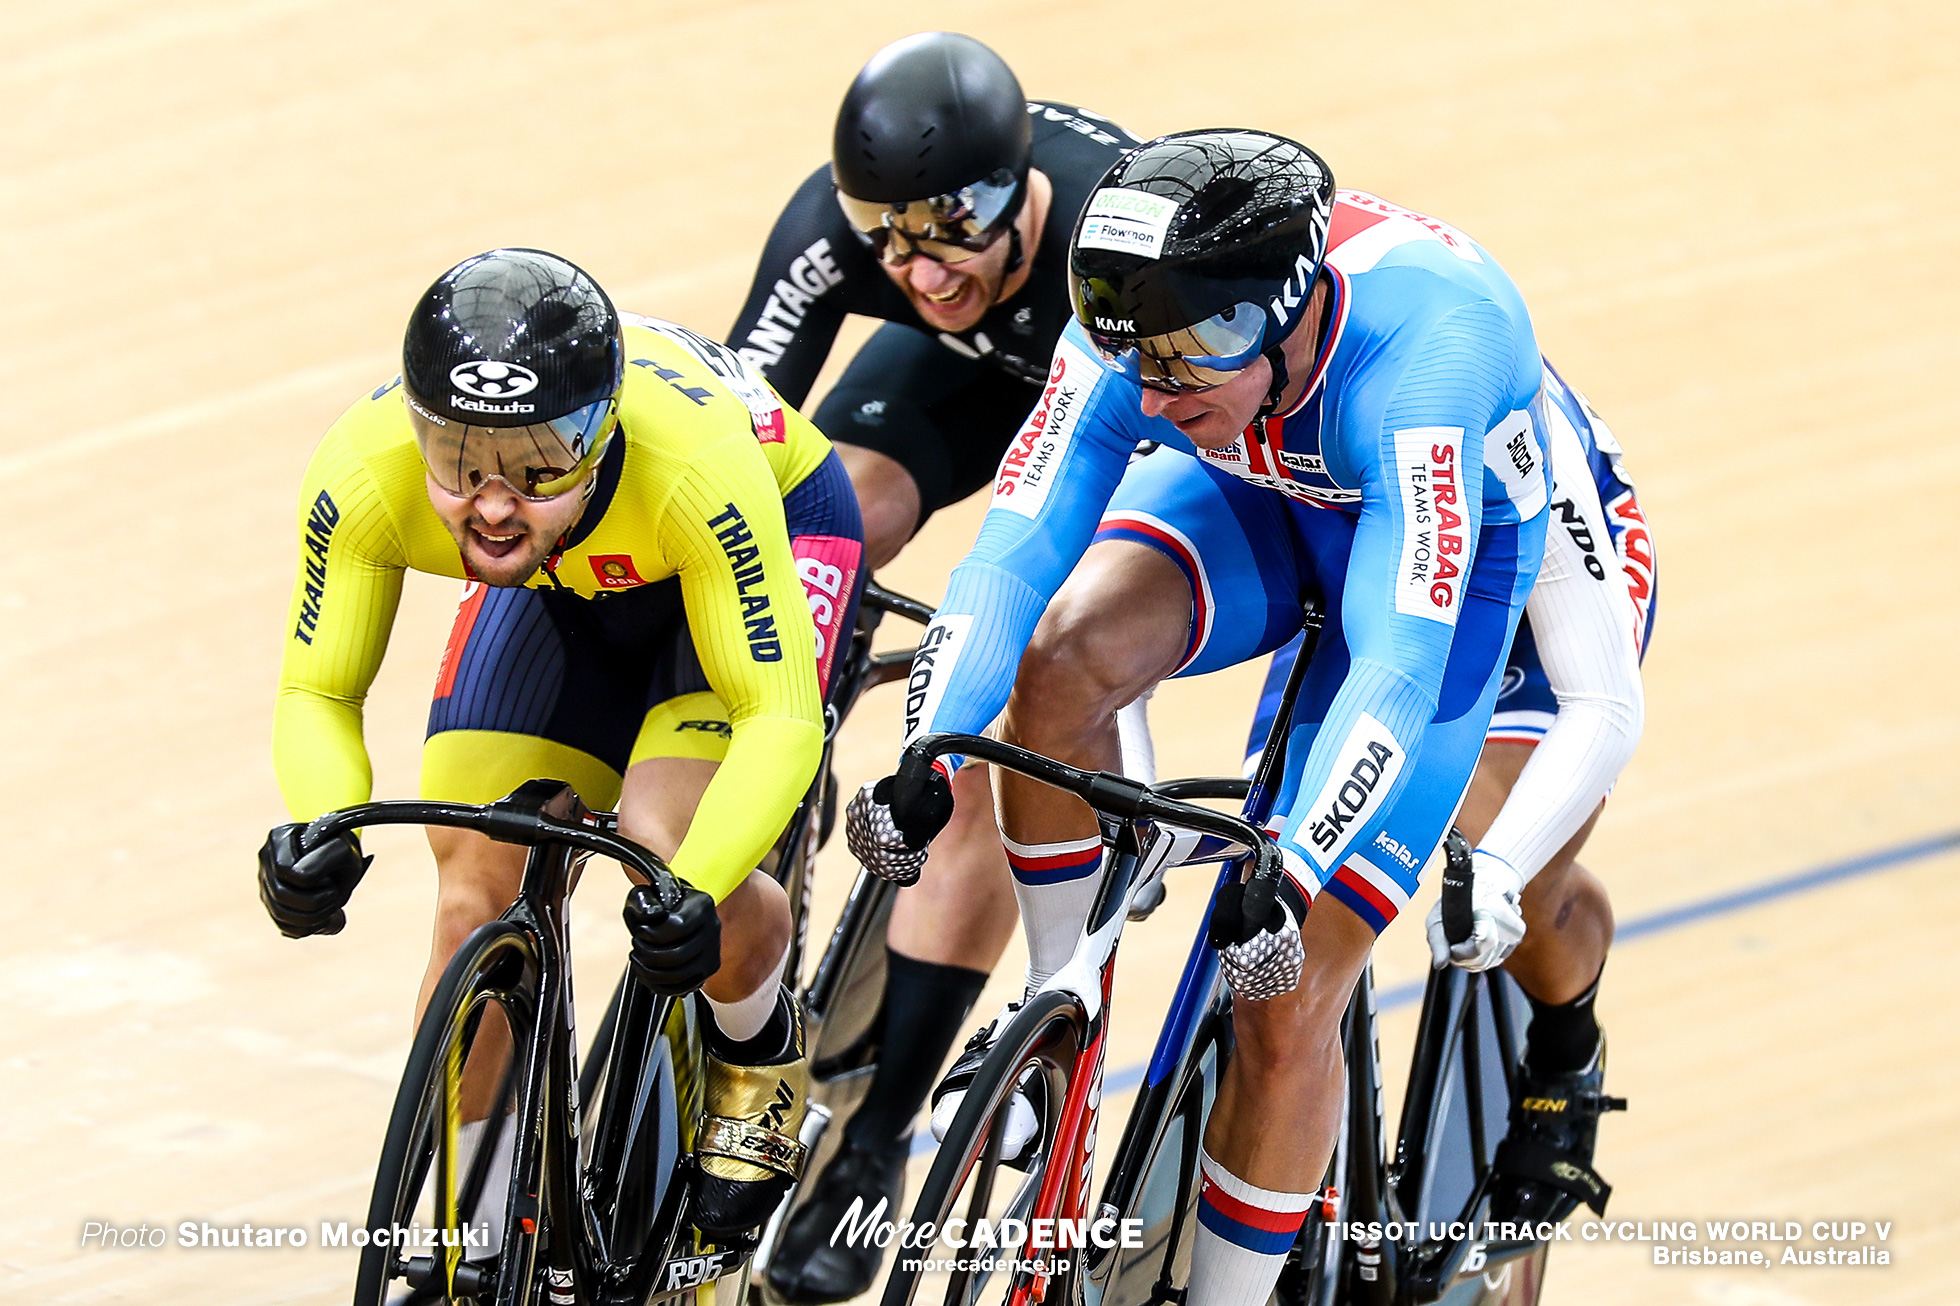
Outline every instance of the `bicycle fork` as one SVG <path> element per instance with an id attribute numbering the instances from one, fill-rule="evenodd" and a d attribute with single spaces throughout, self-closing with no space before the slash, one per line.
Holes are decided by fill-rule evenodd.
<path id="1" fill-rule="evenodd" d="M 1052 1244 L 1018 1270 L 1006 1306 L 1038 1306 L 1045 1301 L 1050 1285 L 1066 1273 L 1062 1229 L 1064 1220 L 1087 1235 L 1087 1216 L 1106 1059 L 1109 1006 L 1113 982 L 1114 952 L 1103 961 L 1100 979 L 1102 1001 L 1093 1036 L 1071 1071 L 1050 1155 L 1065 1162 L 1047 1167 L 1029 1214 L 1029 1236 L 1044 1220 L 1055 1234 Z M 1086 1246 L 1075 1249 L 1085 1254 Z"/>

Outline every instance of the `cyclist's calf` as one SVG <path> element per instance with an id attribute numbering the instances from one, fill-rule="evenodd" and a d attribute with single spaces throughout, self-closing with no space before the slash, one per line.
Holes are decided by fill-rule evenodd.
<path id="1" fill-rule="evenodd" d="M 1335 899 L 1322 894 L 1300 929 L 1306 957 L 1301 982 L 1293 992 L 1262 1002 L 1234 1003 L 1235 1050 L 1206 1133 L 1205 1150 L 1233 1175 L 1264 1188 L 1285 1192 L 1317 1181 L 1331 1155 L 1342 1112 L 1343 1090 L 1340 1024 L 1355 985 L 1375 941 L 1374 930 Z"/>
<path id="2" fill-rule="evenodd" d="M 475 832 L 446 827 L 430 827 L 427 835 L 438 865 L 438 894 L 430 959 L 416 1002 L 415 1019 L 417 1027 L 450 958 L 476 928 L 501 916 L 518 894 L 528 850 L 521 846 L 499 843 Z M 509 1031 L 495 1004 L 487 1012 L 464 1071 L 461 1109 L 464 1120 L 479 1120 L 487 1116 L 510 1045 Z"/>
<path id="3" fill-rule="evenodd" d="M 1531 996 L 1544 1003 L 1560 1004 L 1578 997 L 1600 974 L 1613 938 L 1615 921 L 1610 899 L 1601 881 L 1572 857 L 1591 824 L 1526 885 L 1521 905 L 1527 933 L 1504 967 Z"/>

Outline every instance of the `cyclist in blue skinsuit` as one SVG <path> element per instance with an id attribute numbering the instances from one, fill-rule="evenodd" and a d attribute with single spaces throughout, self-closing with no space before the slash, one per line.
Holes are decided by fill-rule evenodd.
<path id="1" fill-rule="evenodd" d="M 987 520 L 923 642 L 907 705 L 906 734 L 983 729 L 1005 705 L 1004 738 L 1077 765 L 1116 769 L 1115 712 L 1166 676 L 1214 670 L 1279 648 L 1297 632 L 1304 600 L 1318 600 L 1329 618 L 1293 729 L 1280 836 L 1294 887 L 1264 920 L 1245 920 L 1234 892 L 1222 894 L 1211 924 L 1236 1003 L 1237 1048 L 1207 1128 L 1191 1303 L 1264 1300 L 1328 1162 L 1341 1115 L 1339 1017 L 1377 933 L 1405 906 L 1468 784 L 1499 687 L 1506 651 L 1543 556 L 1549 488 L 1540 356 L 1521 296 L 1487 252 L 1452 227 L 1355 191 L 1336 194 L 1325 163 L 1297 143 L 1251 131 L 1207 131 L 1164 137 L 1124 156 L 1083 209 L 1071 256 L 1077 318 L 1058 346 L 1043 396 L 1003 461 Z M 1003 829 L 1029 939 L 1031 987 L 1064 962 L 1093 898 L 1102 854 L 1094 815 L 1074 799 L 1002 776 Z M 868 787 L 852 804 L 853 851 L 896 879 L 918 874 L 925 845 L 951 809 L 946 780 Z"/>
<path id="2" fill-rule="evenodd" d="M 1544 373 L 1553 479 L 1545 558 L 1514 640 L 1479 762 L 1454 824 L 1474 843 L 1471 936 L 1452 945 L 1436 902 L 1425 922 L 1434 965 L 1479 971 L 1502 965 L 1529 998 L 1528 1055 L 1513 1088 L 1510 1129 L 1496 1156 L 1491 1217 L 1531 1223 L 1560 1218 L 1582 1200 L 1602 1212 L 1611 1190 L 1590 1166 L 1598 1113 L 1624 1104 L 1603 1094 L 1605 1039 L 1593 1010 L 1615 925 L 1611 903 L 1601 880 L 1577 861 L 1607 796 L 1639 740 L 1645 715 L 1640 666 L 1657 605 L 1655 544 L 1612 433 L 1587 402 L 1547 364 Z M 1247 745 L 1248 774 L 1262 751 L 1302 642 L 1298 636 L 1274 656 Z"/>

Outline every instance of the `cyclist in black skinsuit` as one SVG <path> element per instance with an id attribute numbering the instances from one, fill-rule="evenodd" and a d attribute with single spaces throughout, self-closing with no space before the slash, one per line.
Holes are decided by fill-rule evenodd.
<path id="1" fill-rule="evenodd" d="M 882 557 L 874 546 L 868 556 L 874 566 L 886 561 L 931 514 L 988 484 L 1010 439 L 1038 396 L 1056 341 L 1071 315 L 1066 286 L 1067 248 L 1072 226 L 1097 179 L 1136 139 L 1101 116 L 1057 102 L 1022 101 L 1017 83 L 1011 97 L 1024 105 L 1029 174 L 1019 187 L 1045 211 L 1039 234 L 1029 240 L 1014 223 L 981 258 L 1004 269 L 1007 294 L 984 306 L 966 301 L 953 306 L 969 321 L 950 331 L 943 324 L 956 315 L 936 312 L 906 278 L 940 246 L 902 267 L 887 267 L 840 207 L 831 164 L 819 168 L 800 186 L 770 234 L 748 298 L 726 340 L 763 373 L 789 404 L 802 406 L 847 313 L 885 320 L 812 416 L 833 442 L 882 453 L 905 469 L 916 488 L 917 512 Z M 867 109 L 895 118 L 931 93 L 885 76 L 877 82 L 884 95 Z M 865 71 L 871 74 L 926 38 L 913 37 L 881 53 Z M 928 34 L 942 42 L 959 41 L 999 61 L 969 38 Z M 930 127 L 933 106 L 921 103 L 912 120 Z"/>
<path id="2" fill-rule="evenodd" d="M 1061 103 L 1027 100 L 1007 64 L 978 41 L 951 33 L 925 33 L 896 42 L 875 55 L 851 86 L 838 116 L 832 160 L 801 184 L 770 234 L 749 295 L 726 340 L 800 408 L 850 312 L 884 320 L 812 416 L 836 445 L 864 509 L 866 566 L 887 563 L 934 512 L 990 484 L 1009 443 L 1040 395 L 1056 342 L 1072 314 L 1066 283 L 1070 234 L 1091 189 L 1135 138 L 1099 115 Z M 876 1246 L 831 1245 L 831 1233 L 855 1197 L 869 1209 L 888 1197 L 895 1218 L 911 1124 L 1018 918 L 983 767 L 962 768 L 952 823 L 934 846 L 935 875 L 901 893 L 891 919 L 881 1057 L 872 1085 L 810 1200 L 784 1230 L 768 1270 L 771 1289 L 796 1304 L 842 1301 L 868 1290 L 882 1255 Z"/>

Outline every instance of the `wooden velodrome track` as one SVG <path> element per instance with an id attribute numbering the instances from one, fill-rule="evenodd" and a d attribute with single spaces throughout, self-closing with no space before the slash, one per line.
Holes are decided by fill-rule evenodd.
<path id="1" fill-rule="evenodd" d="M 358 1218 L 408 1035 L 409 1002 L 424 959 L 434 877 L 418 834 L 389 831 L 340 938 L 286 943 L 256 903 L 251 852 L 282 811 L 270 771 L 268 722 L 292 568 L 295 486 L 315 440 L 348 401 L 391 374 L 406 308 L 437 272 L 482 247 L 533 243 L 576 257 L 627 306 L 722 332 L 778 206 L 826 150 L 837 98 L 870 52 L 936 16 L 873 3 L 554 4 L 77 0 L 0 14 L 0 225 L 10 250 L 0 352 L 6 584 L 0 587 L 5 928 L 0 934 L 0 1299 L 25 1302 L 265 1303 L 345 1300 L 351 1252 L 82 1249 L 84 1221 L 295 1225 Z M 1495 252 L 1526 291 L 1544 347 L 1621 434 L 1661 546 L 1663 608 L 1648 670 L 1648 734 L 1588 850 L 1628 921 L 1960 825 L 1952 488 L 1959 480 L 1953 123 L 1960 119 L 1960 23 L 1951 4 L 1656 0 L 1640 5 L 1020 3 L 970 3 L 939 17 L 996 45 L 1033 94 L 1080 101 L 1145 134 L 1224 122 L 1285 130 L 1320 148 L 1343 180 L 1460 224 Z M 1959 1252 L 1960 1030 L 1950 997 L 1960 858 L 1950 851 L 1623 942 L 1607 974 L 1614 1088 L 1635 1106 L 1606 1124 L 1600 1160 L 1625 1219 L 1893 1220 L 1888 1269 L 1654 1269 L 1646 1245 L 1562 1247 L 1552 1259 L 1546 1303 L 1944 1302 Z M 368 719 L 379 796 L 409 796 L 452 585 L 412 578 Z M 1154 712 L 1164 773 L 1233 770 L 1256 669 L 1164 691 Z M 1203 897 L 1192 881 L 1127 946 L 1114 1066 L 1140 1060 Z M 936 598 L 983 506 L 973 502 L 936 520 L 885 579 Z M 592 1000 L 617 972 L 619 893 L 599 879 L 581 897 L 582 988 Z M 896 720 L 887 700 L 854 719 L 840 767 L 847 791 L 888 764 Z M 1381 946 L 1384 985 L 1421 975 L 1420 927 L 1404 921 Z M 1390 1065 L 1405 1063 L 1413 1007 L 1385 1018 Z M 849 875 L 838 846 L 825 863 L 824 922 Z"/>

